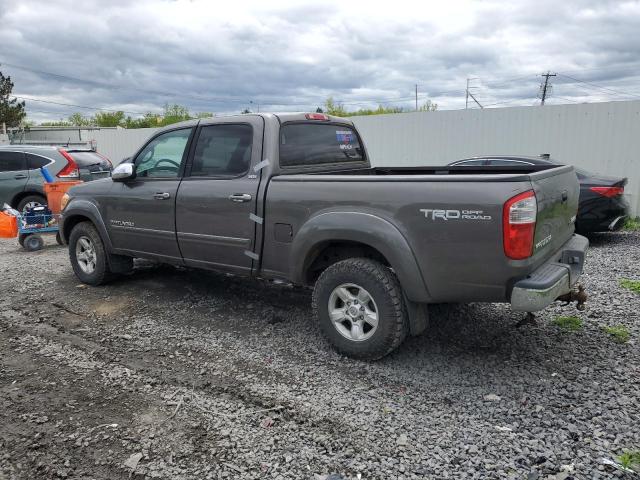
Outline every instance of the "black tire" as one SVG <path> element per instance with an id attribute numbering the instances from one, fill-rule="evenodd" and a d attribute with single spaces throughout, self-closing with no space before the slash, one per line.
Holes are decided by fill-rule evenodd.
<path id="1" fill-rule="evenodd" d="M 108 266 L 107 253 L 98 231 L 90 221 L 77 223 L 73 228 L 69 237 L 69 257 L 74 272 L 80 281 L 86 284 L 97 286 L 105 283 L 114 278 Z M 95 253 L 95 259 L 94 268 L 90 271 L 85 271 L 81 265 L 77 257 L 77 252 L 78 242 L 84 239 L 90 241 L 91 251 Z"/>
<path id="2" fill-rule="evenodd" d="M 40 205 L 46 205 L 47 203 L 46 199 L 43 195 L 32 194 L 34 195 L 29 195 L 20 200 L 15 208 L 21 213 L 23 212 L 25 207 L 30 203 L 36 203 Z"/>
<path id="3" fill-rule="evenodd" d="M 59 245 L 64 245 L 63 241 L 62 240 L 60 232 L 57 232 L 56 235 L 56 241 L 58 244 Z"/>
<path id="4" fill-rule="evenodd" d="M 24 249 L 30 252 L 38 251 L 42 249 L 44 245 L 44 240 L 40 235 L 34 234 L 28 234 L 24 239 L 22 244 Z"/>
<path id="5" fill-rule="evenodd" d="M 20 233 L 18 236 L 18 241 L 21 247 L 22 246 L 24 249 L 24 243 L 25 239 L 31 234 Z"/>
<path id="6" fill-rule="evenodd" d="M 398 347 L 405 340 L 409 329 L 408 318 L 400 284 L 395 274 L 388 268 L 376 261 L 364 258 L 352 258 L 335 263 L 325 270 L 320 276 L 315 285 L 312 298 L 314 316 L 322 333 L 338 352 L 353 358 L 367 360 L 375 360 L 383 357 Z M 371 297 L 377 310 L 378 323 L 374 332 L 364 340 L 356 341 L 346 337 L 329 317 L 329 302 L 335 289 L 346 284 L 354 284 L 363 288 Z M 346 325 L 351 325 L 347 319 Z"/>

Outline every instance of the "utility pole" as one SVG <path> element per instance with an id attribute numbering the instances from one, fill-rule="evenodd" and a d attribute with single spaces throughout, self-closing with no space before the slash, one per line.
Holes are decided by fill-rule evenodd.
<path id="1" fill-rule="evenodd" d="M 415 88 L 415 111 L 418 111 L 418 86 L 416 83 Z"/>
<path id="2" fill-rule="evenodd" d="M 465 105 L 465 109 L 469 108 L 468 107 L 469 91 L 469 84 L 470 80 L 471 79 L 467 78 L 466 83 L 466 92 Z"/>
<path id="3" fill-rule="evenodd" d="M 466 94 L 465 103 L 465 109 L 468 109 L 469 99 L 470 96 L 474 102 L 482 109 L 483 107 L 475 97 L 470 90 L 470 88 L 474 88 L 475 87 L 470 87 L 470 82 L 473 80 L 477 80 L 477 78 L 467 78 Z"/>
<path id="4" fill-rule="evenodd" d="M 545 77 L 544 83 L 541 86 L 541 105 L 544 105 L 547 97 L 550 93 L 552 88 L 550 84 L 549 83 L 549 77 L 555 77 L 556 75 L 555 73 L 551 74 L 549 70 L 546 74 L 543 74 L 540 76 Z"/>

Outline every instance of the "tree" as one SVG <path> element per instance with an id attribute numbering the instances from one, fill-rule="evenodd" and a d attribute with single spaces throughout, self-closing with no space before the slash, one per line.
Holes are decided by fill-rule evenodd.
<path id="1" fill-rule="evenodd" d="M 162 116 L 149 112 L 142 117 L 138 118 L 127 117 L 124 121 L 124 126 L 127 128 L 151 128 L 160 126 L 162 123 Z"/>
<path id="2" fill-rule="evenodd" d="M 96 113 L 93 119 L 95 125 L 102 127 L 115 127 L 120 126 L 124 123 L 125 115 L 123 111 L 117 111 L 115 112 L 102 112 Z"/>
<path id="3" fill-rule="evenodd" d="M 324 109 L 327 114 L 336 116 L 340 116 L 344 117 L 349 115 L 342 104 L 338 103 L 334 101 L 333 97 L 329 97 L 325 102 L 325 107 Z"/>
<path id="4" fill-rule="evenodd" d="M 68 123 L 72 126 L 90 126 L 92 123 L 92 119 L 88 117 L 86 117 L 82 114 L 78 112 L 74 113 L 68 117 Z"/>
<path id="5" fill-rule="evenodd" d="M 381 105 L 374 109 L 360 109 L 353 111 L 347 111 L 341 103 L 336 103 L 331 96 L 325 102 L 325 107 L 324 111 L 330 115 L 341 116 L 343 117 L 388 114 L 396 114 L 410 112 L 414 110 L 409 110 L 402 107 L 396 107 L 392 106 L 388 107 Z M 437 111 L 438 105 L 428 100 L 419 108 L 419 111 Z M 322 113 L 322 109 L 318 108 L 317 111 Z"/>
<path id="6" fill-rule="evenodd" d="M 5 77 L 0 71 L 0 124 L 4 123 L 8 127 L 18 127 L 23 119 L 26 115 L 24 101 L 20 102 L 15 98 L 10 98 L 14 86 L 10 76 Z"/>
<path id="7" fill-rule="evenodd" d="M 188 108 L 181 105 L 176 104 L 170 105 L 167 103 L 164 107 L 162 122 L 163 126 L 191 119 Z"/>
<path id="8" fill-rule="evenodd" d="M 423 105 L 419 107 L 419 111 L 423 112 L 436 111 L 438 108 L 438 104 L 434 103 L 430 100 L 427 100 Z"/>
<path id="9" fill-rule="evenodd" d="M 67 121 L 61 119 L 58 121 L 54 121 L 44 122 L 40 123 L 41 126 L 58 127 L 66 127 L 73 126 L 73 124 Z"/>

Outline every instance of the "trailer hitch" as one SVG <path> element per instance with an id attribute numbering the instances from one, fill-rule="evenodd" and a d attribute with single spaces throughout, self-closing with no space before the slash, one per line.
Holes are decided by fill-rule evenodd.
<path id="1" fill-rule="evenodd" d="M 573 290 L 566 294 L 560 296 L 555 300 L 566 302 L 562 305 L 564 306 L 568 305 L 575 301 L 577 310 L 581 311 L 585 310 L 585 302 L 587 301 L 588 297 L 583 286 L 580 284 L 577 285 L 577 290 Z"/>

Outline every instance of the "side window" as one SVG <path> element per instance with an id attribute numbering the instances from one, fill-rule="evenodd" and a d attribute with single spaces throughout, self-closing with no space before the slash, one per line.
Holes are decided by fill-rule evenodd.
<path id="1" fill-rule="evenodd" d="M 136 176 L 142 178 L 173 178 L 178 177 L 185 149 L 192 129 L 188 128 L 168 132 L 160 135 L 153 139 L 140 153 L 135 159 Z"/>
<path id="2" fill-rule="evenodd" d="M 0 152 L 0 172 L 6 172 L 19 171 L 26 170 L 26 163 L 22 152 Z"/>
<path id="3" fill-rule="evenodd" d="M 237 176 L 247 172 L 250 164 L 251 156 L 253 131 L 251 126 L 242 124 L 220 124 L 201 127 L 193 158 L 190 176 Z"/>
<path id="4" fill-rule="evenodd" d="M 27 165 L 29 170 L 38 169 L 49 164 L 53 163 L 53 159 L 46 158 L 39 155 L 35 155 L 30 153 L 26 153 Z"/>

